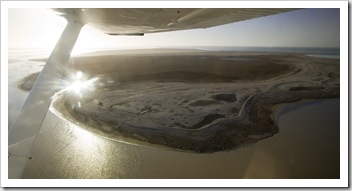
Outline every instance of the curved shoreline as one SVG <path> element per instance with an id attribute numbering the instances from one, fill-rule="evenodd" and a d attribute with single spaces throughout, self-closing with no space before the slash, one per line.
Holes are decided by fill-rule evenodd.
<path id="1" fill-rule="evenodd" d="M 57 106 L 53 105 L 51 111 L 62 118 L 70 121 L 100 136 L 114 140 L 137 144 L 144 144 L 147 142 L 152 144 L 161 145 L 179 150 L 187 151 L 191 151 L 203 153 L 209 153 L 227 150 L 232 150 L 244 145 L 252 144 L 262 139 L 270 137 L 279 132 L 279 129 L 277 125 L 277 120 L 281 114 L 286 112 L 296 104 L 301 102 L 305 99 L 313 101 L 313 102 L 322 99 L 337 98 L 337 94 L 315 98 L 311 97 L 299 99 L 285 100 L 288 102 L 279 102 L 273 105 L 264 105 L 272 108 L 271 112 L 266 112 L 266 121 L 260 121 L 260 123 L 250 124 L 247 126 L 239 123 L 246 117 L 250 118 L 254 121 L 259 119 L 255 114 L 263 109 L 257 109 L 257 112 L 253 112 L 253 105 L 247 105 L 243 111 L 252 109 L 243 113 L 243 116 L 238 115 L 233 122 L 229 119 L 218 120 L 219 124 L 221 122 L 222 126 L 218 126 L 215 121 L 201 128 L 189 130 L 171 128 L 162 130 L 155 128 L 150 129 L 130 126 L 128 131 L 121 131 L 112 133 L 101 128 L 95 128 L 92 122 L 86 119 L 88 118 L 80 119 L 78 116 L 68 112 L 58 111 Z M 262 132 L 258 134 L 251 134 L 246 136 L 238 137 L 236 131 L 231 134 L 229 132 L 234 131 L 233 126 L 236 126 L 237 131 L 243 131 L 247 127 L 259 129 L 265 127 L 266 130 L 270 128 L 272 132 Z M 56 104 L 61 101 L 56 97 L 53 103 Z M 173 140 L 167 139 L 167 137 L 172 137 Z M 146 138 L 142 135 L 150 135 Z M 226 132 L 226 136 L 221 135 Z M 83 124 L 80 122 L 85 121 Z M 254 98 L 250 98 L 249 101 Z"/>
<path id="2" fill-rule="evenodd" d="M 189 151 L 208 153 L 225 150 L 231 150 L 272 136 L 279 131 L 275 119 L 275 105 L 292 102 L 296 102 L 303 99 L 322 99 L 339 97 L 339 71 L 338 60 L 328 60 L 321 58 L 312 58 L 299 54 L 275 53 L 258 54 L 252 53 L 210 52 L 196 52 L 186 56 L 178 55 L 139 56 L 135 57 L 118 55 L 118 56 L 79 58 L 75 60 L 74 71 L 80 70 L 91 77 L 99 75 L 100 79 L 95 89 L 84 92 L 82 98 L 74 96 L 71 92 L 63 91 L 55 95 L 51 109 L 54 113 L 104 137 L 117 140 L 122 137 L 142 143 L 146 142 Z M 162 73 L 176 70 L 194 72 L 199 70 L 199 66 L 203 66 L 200 71 L 226 76 L 232 76 L 232 80 L 226 77 L 189 73 Z M 234 98 L 227 100 L 231 94 Z M 280 70 L 286 67 L 288 70 Z"/>

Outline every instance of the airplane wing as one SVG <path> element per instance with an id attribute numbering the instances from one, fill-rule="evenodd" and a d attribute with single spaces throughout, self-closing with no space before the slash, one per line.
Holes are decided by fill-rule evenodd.
<path id="1" fill-rule="evenodd" d="M 201 8 L 197 9 L 183 8 L 179 9 L 173 8 L 157 8 L 145 8 L 133 9 L 129 8 L 125 9 L 99 8 L 101 9 L 52 9 L 62 16 L 69 20 L 75 21 L 87 24 L 92 27 L 98 29 L 107 34 L 112 35 L 142 35 L 145 33 L 150 33 L 171 31 L 204 28 L 206 28 L 256 18 L 280 13 L 295 10 L 291 8 L 279 8 L 281 9 L 269 8 L 264 9 L 256 8 L 240 8 L 236 9 L 226 8 Z"/>
<path id="2" fill-rule="evenodd" d="M 91 26 L 111 35 L 141 35 L 148 33 L 204 28 L 235 22 L 246 20 L 279 13 L 293 10 L 295 9 L 199 9 L 111 9 L 52 9 L 68 20 L 68 23 L 61 36 L 27 98 L 23 106 L 21 111 L 11 127 L 9 133 L 8 141 L 9 163 L 9 178 L 22 178 L 23 172 L 27 163 L 31 160 L 38 160 L 32 157 L 33 151 L 36 150 L 33 146 L 36 141 L 47 115 L 52 96 L 61 88 L 59 87 L 49 89 L 61 79 L 66 67 L 71 51 L 80 32 L 82 26 L 86 24 Z"/>

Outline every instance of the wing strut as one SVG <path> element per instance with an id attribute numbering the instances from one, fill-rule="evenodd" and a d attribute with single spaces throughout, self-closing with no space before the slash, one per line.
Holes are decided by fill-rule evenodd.
<path id="1" fill-rule="evenodd" d="M 51 103 L 51 99 L 54 93 L 58 91 L 60 87 L 58 83 L 64 74 L 71 53 L 79 34 L 83 24 L 76 22 L 69 21 L 60 38 L 37 79 L 28 96 L 20 112 L 9 131 L 8 148 L 9 155 L 8 158 L 9 163 L 8 166 L 8 178 L 21 178 L 24 169 L 27 161 L 31 159 L 31 151 L 46 115 L 49 107 Z"/>

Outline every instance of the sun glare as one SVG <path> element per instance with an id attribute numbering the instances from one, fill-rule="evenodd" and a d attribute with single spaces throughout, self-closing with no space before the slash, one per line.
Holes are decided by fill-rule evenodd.
<path id="1" fill-rule="evenodd" d="M 87 80 L 87 77 L 80 71 L 77 72 L 71 76 L 72 80 L 68 85 L 66 89 L 66 90 L 75 92 L 78 96 L 82 97 L 83 90 L 84 91 L 94 88 L 93 87 L 94 82 L 98 80 L 99 78 L 96 77 L 91 79 Z"/>

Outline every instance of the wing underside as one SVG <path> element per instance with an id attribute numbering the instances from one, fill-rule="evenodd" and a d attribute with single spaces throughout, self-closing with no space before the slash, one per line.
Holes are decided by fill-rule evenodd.
<path id="1" fill-rule="evenodd" d="M 191 29 L 206 28 L 231 23 L 280 13 L 295 10 L 291 8 L 201 8 L 197 9 L 193 8 L 183 8 L 179 9 L 175 8 L 140 8 L 136 9 L 126 8 L 100 8 L 96 9 L 53 9 L 59 14 L 63 16 L 68 20 L 72 20 L 84 23 L 102 31 L 107 34 L 114 35 L 142 35 L 145 33 L 150 33 Z"/>

